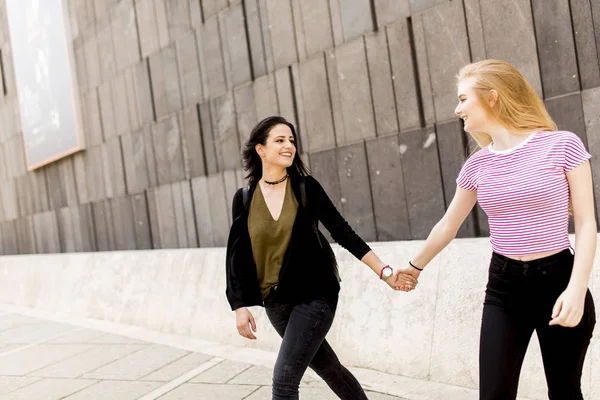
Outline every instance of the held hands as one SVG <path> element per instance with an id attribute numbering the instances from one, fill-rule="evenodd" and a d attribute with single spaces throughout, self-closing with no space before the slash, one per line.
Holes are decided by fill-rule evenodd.
<path id="1" fill-rule="evenodd" d="M 575 327 L 580 323 L 584 310 L 585 299 L 587 292 L 587 288 L 583 290 L 574 288 L 567 287 L 563 293 L 558 297 L 552 311 L 552 319 L 549 323 L 549 325 L 559 325 L 565 327 Z"/>
<path id="2" fill-rule="evenodd" d="M 398 267 L 394 272 L 392 276 L 386 281 L 393 289 L 397 290 L 401 290 L 407 292 L 411 291 L 415 289 L 418 283 L 418 279 L 420 275 L 420 271 L 408 265 L 409 266 Z"/>
<path id="3" fill-rule="evenodd" d="M 235 310 L 236 318 L 236 326 L 239 334 L 244 337 L 251 340 L 256 340 L 256 337 L 253 332 L 256 332 L 256 326 L 254 318 L 250 311 L 246 307 L 242 307 Z"/>

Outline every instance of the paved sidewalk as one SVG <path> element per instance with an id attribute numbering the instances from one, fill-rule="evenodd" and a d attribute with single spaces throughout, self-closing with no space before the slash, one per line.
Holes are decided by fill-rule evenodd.
<path id="1" fill-rule="evenodd" d="M 40 311 L 0 305 L 0 400 L 134 400 L 193 400 L 271 400 L 271 379 L 274 354 L 257 350 L 238 348 L 101 321 L 62 319 Z M 354 368 L 352 370 L 367 389 L 370 400 L 461 400 L 478 398 L 475 390 L 439 384 Z M 300 396 L 302 400 L 333 400 L 338 398 L 314 374 L 308 373 L 302 382 Z"/>

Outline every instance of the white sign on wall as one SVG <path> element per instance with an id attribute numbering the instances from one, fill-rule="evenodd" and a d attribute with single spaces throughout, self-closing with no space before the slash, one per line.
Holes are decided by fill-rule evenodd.
<path id="1" fill-rule="evenodd" d="M 17 92 L 19 102 L 25 157 L 28 170 L 32 170 L 83 149 L 83 143 L 76 77 L 74 71 L 74 60 L 68 15 L 64 0 L 5 0 L 13 58 Z"/>

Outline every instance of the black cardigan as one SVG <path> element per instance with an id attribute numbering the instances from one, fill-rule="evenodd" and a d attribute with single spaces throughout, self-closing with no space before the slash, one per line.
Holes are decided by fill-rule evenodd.
<path id="1" fill-rule="evenodd" d="M 336 260 L 330 245 L 322 234 L 315 228 L 319 221 L 328 229 L 334 240 L 349 251 L 360 261 L 371 249 L 352 229 L 335 207 L 318 181 L 310 176 L 291 180 L 293 190 L 299 204 L 290 242 L 280 272 L 276 301 L 295 304 L 321 298 L 327 299 L 335 309 L 340 288 Z M 228 239 L 226 261 L 226 295 L 232 310 L 242 307 L 264 305 L 258 283 L 256 266 L 254 262 L 248 230 L 249 201 L 245 205 L 243 199 L 243 189 L 239 189 L 234 196 L 232 208 L 232 216 L 233 220 Z M 304 179 L 305 200 L 301 202 L 302 196 L 299 180 Z M 252 197 L 257 184 L 250 186 L 249 199 Z"/>

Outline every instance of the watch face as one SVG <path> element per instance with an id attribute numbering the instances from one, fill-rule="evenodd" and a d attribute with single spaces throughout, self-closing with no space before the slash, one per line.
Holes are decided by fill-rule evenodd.
<path id="1" fill-rule="evenodd" d="M 382 280 L 386 280 L 393 275 L 393 271 L 390 267 L 386 267 L 382 272 Z"/>

